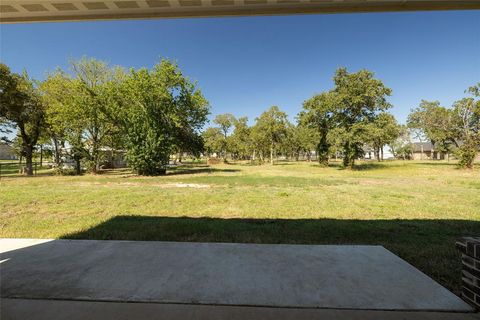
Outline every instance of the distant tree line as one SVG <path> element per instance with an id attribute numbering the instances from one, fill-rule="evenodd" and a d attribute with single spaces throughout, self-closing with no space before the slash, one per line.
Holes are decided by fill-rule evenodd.
<path id="1" fill-rule="evenodd" d="M 318 136 L 315 130 L 301 125 L 295 125 L 289 122 L 286 113 L 281 111 L 277 106 L 273 106 L 256 118 L 254 126 L 248 126 L 248 120 L 245 116 L 237 119 L 231 114 L 223 114 L 217 115 L 213 121 L 215 126 L 207 128 L 203 133 L 203 137 L 205 142 L 205 151 L 208 156 L 214 154 L 219 155 L 226 161 L 229 154 L 233 160 L 251 160 L 260 163 L 268 161 L 273 164 L 278 155 L 282 155 L 289 159 L 298 160 L 300 156 L 310 159 L 312 150 L 315 150 Z"/>
<path id="2" fill-rule="evenodd" d="M 221 155 L 225 162 L 229 153 L 232 159 L 248 159 L 263 162 L 267 159 L 273 164 L 278 155 L 297 160 L 301 155 L 310 159 L 313 150 L 320 165 L 328 165 L 330 159 L 340 157 L 345 167 L 352 168 L 356 160 L 364 157 L 366 150 L 372 150 L 375 158 L 379 161 L 383 160 L 384 147 L 388 146 L 394 157 L 402 159 L 411 159 L 414 149 L 413 140 L 420 142 L 430 141 L 436 152 L 453 153 L 460 159 L 459 166 L 472 169 L 474 160 L 480 148 L 480 84 L 469 88 L 466 92 L 470 97 L 459 100 L 449 109 L 440 106 L 439 102 L 422 101 L 419 107 L 412 110 L 406 125 L 400 125 L 388 110 L 393 106 L 386 100 L 391 94 L 391 89 L 387 87 L 368 70 L 350 73 L 344 68 L 339 68 L 334 75 L 334 88 L 314 96 L 303 103 L 303 110 L 296 116 L 297 124 L 290 123 L 286 114 L 275 105 L 256 118 L 253 126 L 248 126 L 246 117 L 236 119 L 232 114 L 222 114 L 215 117 L 213 126 L 206 129 L 203 133 L 206 153 Z"/>
<path id="3" fill-rule="evenodd" d="M 15 74 L 4 64 L 0 64 L 0 136 L 3 140 L 17 147 L 26 164 L 25 174 L 33 175 L 32 158 L 45 145 L 50 145 L 53 158 L 58 168 L 62 168 L 62 163 L 68 156 L 75 164 L 75 173 L 80 174 L 83 168 L 95 173 L 99 171 L 104 160 L 102 150 L 124 150 L 129 166 L 138 173 L 144 175 L 164 174 L 172 155 L 215 155 L 223 159 L 245 160 L 274 163 L 279 156 L 294 160 L 312 159 L 313 151 L 320 165 L 328 165 L 330 158 L 341 158 L 346 168 L 352 168 L 356 160 L 364 157 L 366 149 L 372 150 L 376 159 L 382 161 L 384 147 L 388 146 L 395 157 L 406 159 L 411 157 L 413 150 L 412 139 L 431 142 L 437 152 L 456 153 L 461 167 L 471 168 L 480 146 L 480 83 L 465 91 L 469 96 L 458 101 L 450 108 L 442 107 L 439 102 L 422 101 L 409 115 L 407 125 L 400 125 L 388 111 L 392 106 L 387 100 L 392 91 L 366 69 L 351 74 L 344 68 L 338 68 L 333 78 L 334 85 L 332 89 L 314 96 L 304 102 L 295 124 L 289 121 L 286 113 L 274 105 L 257 118 L 251 127 L 246 117 L 237 118 L 230 114 L 218 114 L 213 121 L 213 126 L 203 129 L 208 120 L 210 105 L 195 84 L 185 77 L 175 63 L 163 60 L 150 69 L 145 68 L 125 70 L 94 59 L 83 58 L 77 61 L 71 61 L 69 70 L 58 69 L 48 75 L 44 81 L 34 81 L 25 73 Z M 10 142 L 5 136 L 15 128 L 18 136 Z"/>

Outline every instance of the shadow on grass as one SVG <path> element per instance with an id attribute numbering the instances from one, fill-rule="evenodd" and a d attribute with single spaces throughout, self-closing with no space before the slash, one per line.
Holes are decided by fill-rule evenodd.
<path id="1" fill-rule="evenodd" d="M 381 162 L 374 162 L 373 160 L 368 162 L 356 163 L 351 171 L 370 171 L 382 169 L 386 169 L 401 166 L 405 165 L 402 163 L 397 163 L 393 165 L 391 163 Z M 329 162 L 328 166 L 326 166 L 313 162 L 312 163 L 312 167 L 323 168 L 334 168 L 338 170 L 351 170 L 348 168 L 344 167 L 342 162 Z"/>
<path id="2" fill-rule="evenodd" d="M 305 162 L 303 161 L 293 161 L 279 160 L 274 162 L 274 166 L 286 166 L 293 165 Z"/>
<path id="3" fill-rule="evenodd" d="M 363 162 L 355 165 L 354 169 L 352 170 L 363 171 L 370 171 L 382 169 L 386 169 L 394 167 L 402 166 L 404 164 L 394 164 L 394 165 L 384 162 L 372 161 L 370 162 Z"/>
<path id="4" fill-rule="evenodd" d="M 441 160 L 436 161 L 434 160 L 429 160 L 431 161 L 419 162 L 413 162 L 411 163 L 417 166 L 430 166 L 445 167 L 449 167 L 461 169 L 458 167 L 458 163 L 451 161 L 453 162 L 448 162 Z"/>
<path id="5" fill-rule="evenodd" d="M 390 250 L 458 294 L 460 289 L 460 277 L 461 265 L 459 256 L 455 249 L 455 240 L 461 236 L 480 234 L 480 221 L 456 220 L 347 220 L 325 219 L 236 219 L 140 216 L 116 216 L 92 228 L 64 235 L 60 238 L 73 239 L 171 241 L 261 243 L 320 244 L 348 244 L 381 245 Z"/>
<path id="6" fill-rule="evenodd" d="M 32 178 L 41 177 L 54 176 L 56 175 L 54 170 L 50 169 L 46 170 L 42 168 L 42 171 L 38 172 L 31 176 L 28 176 L 17 171 L 15 172 L 10 172 L 6 173 L 2 172 L 0 175 L 0 179 L 9 178 L 7 179 L 18 178 Z"/>
<path id="7" fill-rule="evenodd" d="M 199 164 L 201 165 L 184 165 L 174 168 L 169 168 L 166 175 L 170 176 L 173 175 L 199 174 L 200 173 L 229 173 L 238 172 L 242 170 L 236 169 L 220 168 L 208 167 L 210 166 Z M 33 178 L 38 177 L 53 176 L 57 175 L 62 176 L 69 176 L 76 177 L 92 175 L 93 176 L 97 175 L 100 176 L 131 176 L 137 174 L 129 168 L 116 168 L 114 169 L 103 169 L 99 171 L 95 174 L 91 173 L 83 173 L 79 175 L 73 174 L 66 174 L 62 175 L 58 174 L 52 169 L 48 170 L 49 171 L 43 170 L 39 172 L 29 177 Z M 24 178 L 29 176 L 21 174 L 16 171 L 10 171 L 6 172 L 1 172 L 0 179 L 5 178 Z"/>

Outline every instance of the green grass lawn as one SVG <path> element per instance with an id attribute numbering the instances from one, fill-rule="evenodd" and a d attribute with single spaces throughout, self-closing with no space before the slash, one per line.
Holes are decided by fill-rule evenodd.
<path id="1" fill-rule="evenodd" d="M 38 176 L 29 178 L 12 175 L 0 178 L 0 237 L 14 237 L 193 241 L 326 244 L 375 244 L 384 246 L 458 294 L 460 286 L 460 261 L 454 247 L 454 240 L 461 235 L 480 235 L 480 170 L 470 171 L 458 170 L 454 163 L 432 162 L 395 161 L 380 163 L 362 163 L 356 171 L 343 170 L 338 166 L 323 168 L 313 163 L 281 163 L 276 165 L 252 166 L 245 164 L 209 166 L 204 165 L 188 166 L 172 171 L 164 177 L 139 177 L 126 170 L 111 171 L 100 175 L 68 176 L 49 176 L 45 170 Z"/>

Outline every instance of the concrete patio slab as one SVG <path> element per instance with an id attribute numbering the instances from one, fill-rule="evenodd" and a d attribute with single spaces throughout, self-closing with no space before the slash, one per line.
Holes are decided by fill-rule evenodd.
<path id="1" fill-rule="evenodd" d="M 480 319 L 479 315 L 474 313 L 424 312 L 392 311 L 317 309 L 225 306 L 173 304 L 104 302 L 83 301 L 44 300 L 8 299 L 2 299 L 0 303 L 0 320 L 16 320 L 20 319 L 37 320 L 91 320 L 95 319 L 108 320 L 152 320 L 156 319 L 167 320 L 296 320 L 300 319 L 317 320 L 476 320 Z"/>
<path id="2" fill-rule="evenodd" d="M 470 312 L 471 308 L 459 298 L 401 259 L 380 246 L 271 245 L 248 244 L 118 241 L 2 239 L 0 243 L 0 259 L 1 295 L 2 299 L 12 298 L 98 301 L 202 305 L 345 309 L 368 310 L 436 311 Z"/>

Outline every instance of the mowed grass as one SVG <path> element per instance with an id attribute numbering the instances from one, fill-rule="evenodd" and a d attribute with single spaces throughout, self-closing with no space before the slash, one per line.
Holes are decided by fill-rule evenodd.
<path id="1" fill-rule="evenodd" d="M 191 165 L 179 168 L 162 177 L 139 177 L 126 170 L 110 171 L 100 175 L 68 176 L 43 176 L 31 177 L 8 176 L 0 178 L 0 237 L 155 240 L 180 241 L 329 244 L 368 244 L 383 245 L 456 293 L 460 287 L 460 260 L 454 246 L 455 238 L 466 235 L 480 235 L 480 170 L 466 171 L 457 169 L 454 163 L 438 162 L 393 161 L 384 163 L 366 162 L 361 164 L 357 170 L 342 170 L 337 164 L 325 169 L 314 163 L 280 163 L 276 165 L 251 166 L 247 164 L 235 164 L 211 166 Z"/>

